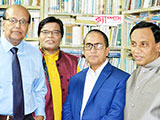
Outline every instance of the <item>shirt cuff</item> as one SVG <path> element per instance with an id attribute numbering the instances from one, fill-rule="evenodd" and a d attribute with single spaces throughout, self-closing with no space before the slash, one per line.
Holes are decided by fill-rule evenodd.
<path id="1" fill-rule="evenodd" d="M 44 116 L 44 118 L 46 118 L 44 108 L 37 108 L 35 111 L 35 116 L 42 115 L 40 116 Z"/>

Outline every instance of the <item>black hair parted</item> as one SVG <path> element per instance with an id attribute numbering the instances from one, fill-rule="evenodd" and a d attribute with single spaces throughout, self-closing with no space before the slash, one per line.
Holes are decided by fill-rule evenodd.
<path id="1" fill-rule="evenodd" d="M 155 43 L 156 43 L 160 42 L 160 27 L 157 25 L 151 22 L 142 21 L 140 22 L 133 27 L 130 32 L 130 38 L 134 30 L 142 28 L 150 28 L 152 31 L 155 39 Z"/>
<path id="2" fill-rule="evenodd" d="M 100 30 L 98 29 L 93 29 L 89 31 L 85 37 L 83 41 L 84 46 L 85 44 L 86 36 L 87 38 L 88 34 L 91 34 L 89 33 L 94 32 L 98 33 L 102 35 L 104 39 L 104 41 L 106 48 L 109 46 L 108 38 L 106 34 Z"/>
<path id="3" fill-rule="evenodd" d="M 54 22 L 58 24 L 59 24 L 60 27 L 61 37 L 62 38 L 64 34 L 63 23 L 61 20 L 54 17 L 48 17 L 44 19 L 39 23 L 38 30 L 38 36 L 40 36 L 41 29 L 42 29 L 45 24 L 49 23 L 53 23 Z"/>

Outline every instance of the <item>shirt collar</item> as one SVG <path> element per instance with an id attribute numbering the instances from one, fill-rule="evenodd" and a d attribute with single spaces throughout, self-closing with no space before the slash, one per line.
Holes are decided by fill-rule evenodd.
<path id="1" fill-rule="evenodd" d="M 13 46 L 4 36 L 4 34 L 2 34 L 1 40 L 2 46 L 7 54 L 8 50 L 9 52 L 11 48 L 14 47 L 18 48 L 18 53 L 22 53 L 24 48 L 24 41 L 22 40 L 17 46 Z"/>
<path id="2" fill-rule="evenodd" d="M 94 73 L 96 76 L 100 74 L 103 69 L 108 62 L 107 58 L 106 60 L 98 69 L 97 68 L 95 72 L 93 71 L 91 67 L 90 66 L 88 72 L 92 73 L 90 74 Z"/>
<path id="3" fill-rule="evenodd" d="M 153 67 L 151 68 L 155 67 L 160 66 L 160 57 L 158 57 L 158 58 L 151 62 L 145 66 L 143 67 L 148 68 L 150 68 Z"/>
<path id="4" fill-rule="evenodd" d="M 156 68 L 160 66 L 160 57 L 158 57 L 158 58 L 148 64 L 144 66 L 140 66 L 140 68 L 141 68 L 143 73 L 147 72 L 153 69 L 154 68 Z"/>
<path id="5" fill-rule="evenodd" d="M 60 50 L 59 52 L 59 50 L 53 54 L 51 56 L 47 51 L 43 50 L 44 56 L 50 59 L 52 59 L 56 61 L 58 58 Z"/>
<path id="6" fill-rule="evenodd" d="M 43 50 L 44 55 L 47 56 L 53 57 L 58 56 L 60 51 L 59 50 L 53 54 L 51 56 L 47 51 Z"/>

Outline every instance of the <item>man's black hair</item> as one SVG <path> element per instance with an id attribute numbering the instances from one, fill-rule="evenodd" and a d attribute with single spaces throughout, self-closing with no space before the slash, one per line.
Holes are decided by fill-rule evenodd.
<path id="1" fill-rule="evenodd" d="M 134 30 L 142 28 L 150 28 L 152 31 L 155 39 L 155 43 L 156 43 L 160 42 L 160 27 L 155 24 L 151 22 L 142 21 L 140 22 L 133 27 L 130 32 L 130 38 Z"/>
<path id="2" fill-rule="evenodd" d="M 54 17 L 48 17 L 44 19 L 39 23 L 38 30 L 38 36 L 40 36 L 41 29 L 42 29 L 45 24 L 50 23 L 54 23 L 52 22 L 59 24 L 60 27 L 61 37 L 62 38 L 64 34 L 63 23 L 61 20 Z"/>

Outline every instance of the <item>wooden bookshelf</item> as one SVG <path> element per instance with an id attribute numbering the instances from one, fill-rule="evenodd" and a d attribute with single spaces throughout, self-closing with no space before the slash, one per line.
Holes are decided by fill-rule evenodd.
<path id="1" fill-rule="evenodd" d="M 60 47 L 64 48 L 68 48 L 79 49 L 83 49 L 83 48 L 82 44 L 81 46 L 77 46 L 65 45 L 60 45 Z"/>
<path id="2" fill-rule="evenodd" d="M 55 15 L 55 16 L 72 16 L 72 17 L 83 16 L 83 17 L 93 17 L 94 15 L 96 15 L 96 14 L 81 14 L 80 13 L 78 14 L 78 13 L 61 13 L 60 11 L 59 13 L 57 12 L 57 13 L 52 13 L 52 12 L 50 12 L 48 13 L 48 16 L 52 16 Z M 97 14 L 98 15 L 98 14 Z"/>
<path id="3" fill-rule="evenodd" d="M 132 10 L 123 11 L 123 13 L 122 11 L 123 15 L 130 15 L 139 13 L 144 12 L 148 12 L 159 11 L 160 10 L 160 6 L 156 6 L 158 7 L 145 8 Z"/>
<path id="4" fill-rule="evenodd" d="M 34 38 L 28 37 L 26 38 L 24 38 L 24 40 L 29 41 L 39 41 L 39 38 L 37 37 L 32 37 Z"/>

